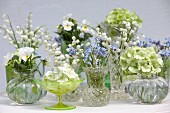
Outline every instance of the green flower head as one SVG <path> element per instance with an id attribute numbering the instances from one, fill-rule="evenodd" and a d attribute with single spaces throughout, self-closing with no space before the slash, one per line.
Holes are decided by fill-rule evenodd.
<path id="1" fill-rule="evenodd" d="M 138 73 L 146 77 L 147 75 L 147 77 L 153 75 L 151 74 L 156 74 L 160 72 L 161 70 L 162 65 L 163 67 L 163 61 L 161 57 L 156 53 L 153 47 L 144 48 L 138 47 L 132 47 L 128 48 L 124 54 L 120 57 L 120 64 L 122 68 L 122 69 L 125 73 L 132 74 L 130 75 L 138 74 Z"/>
<path id="2" fill-rule="evenodd" d="M 135 26 L 141 27 L 142 25 L 142 21 L 138 15 L 137 16 L 135 12 L 130 12 L 129 10 L 122 8 L 117 8 L 115 9 L 109 13 L 106 17 L 105 22 L 107 23 L 118 27 L 118 26 L 123 24 L 123 21 L 127 22 L 134 23 L 137 25 Z"/>

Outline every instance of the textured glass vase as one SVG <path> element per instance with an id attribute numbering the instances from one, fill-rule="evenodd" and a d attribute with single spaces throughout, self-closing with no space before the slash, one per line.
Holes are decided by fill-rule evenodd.
<path id="1" fill-rule="evenodd" d="M 93 107 L 97 107 L 104 106 L 108 104 L 110 100 L 110 93 L 109 89 L 105 87 L 104 83 L 105 73 L 105 68 L 102 67 L 98 68 L 84 67 L 84 72 L 86 73 L 88 86 L 85 88 L 84 88 L 82 96 L 84 105 L 87 106 Z"/>
<path id="2" fill-rule="evenodd" d="M 13 101 L 19 104 L 31 104 L 37 102 L 40 98 L 41 100 L 42 95 L 44 91 L 35 81 L 34 83 L 34 73 L 29 72 L 31 71 L 27 71 L 25 72 L 17 72 L 19 77 L 13 79 L 7 84 L 6 91 L 8 95 L 9 98 Z"/>
<path id="3" fill-rule="evenodd" d="M 43 60 L 39 59 L 36 59 L 37 70 L 38 71 L 34 72 L 34 78 L 43 79 L 45 70 L 45 62 L 44 64 Z M 15 70 L 11 65 L 7 65 L 9 66 L 6 66 L 6 77 L 7 85 L 11 80 L 15 79 L 18 79 L 18 76 L 19 78 L 21 74 L 15 71 Z M 42 90 L 41 98 L 43 98 L 47 93 L 45 90 Z M 35 65 L 34 63 L 33 65 Z"/>
<path id="4" fill-rule="evenodd" d="M 79 86 L 74 90 L 73 91 L 66 94 L 62 96 L 63 101 L 68 102 L 75 102 L 79 101 L 82 95 L 82 86 L 81 85 Z"/>
<path id="5" fill-rule="evenodd" d="M 117 60 L 114 59 L 116 59 L 114 55 L 110 54 L 109 59 L 108 65 L 107 63 L 108 68 L 107 68 L 110 81 L 109 80 L 110 84 L 111 98 L 111 99 L 116 100 L 125 100 L 130 98 L 130 97 L 126 90 L 126 84 L 125 86 L 126 80 L 123 79 L 123 74 L 121 70 L 121 68 L 118 61 L 119 61 L 117 57 Z M 105 85 L 106 83 L 109 84 L 107 80 L 107 83 L 105 80 Z"/>
<path id="6" fill-rule="evenodd" d="M 74 90 L 78 87 L 81 82 L 83 82 L 83 80 L 74 80 L 65 82 L 49 81 L 51 80 L 47 81 L 49 80 L 43 81 L 39 80 L 35 80 L 39 85 L 47 91 L 54 94 L 58 96 L 58 103 L 55 105 L 47 107 L 45 107 L 45 109 L 52 110 L 69 110 L 74 109 L 77 107 L 73 105 L 67 105 L 63 104 L 62 100 L 62 96 L 65 94 Z"/>
<path id="7" fill-rule="evenodd" d="M 141 79 L 138 79 L 133 82 L 129 84 L 128 89 L 128 91 L 130 95 L 131 96 L 137 101 L 143 103 L 155 103 L 160 102 L 167 96 L 169 87 L 168 87 L 169 85 L 168 80 L 167 82 L 164 78 L 160 77 L 156 77 L 158 78 Z"/>

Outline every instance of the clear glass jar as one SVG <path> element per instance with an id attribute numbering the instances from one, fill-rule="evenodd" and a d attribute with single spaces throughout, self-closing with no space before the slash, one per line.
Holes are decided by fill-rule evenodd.
<path id="1" fill-rule="evenodd" d="M 86 106 L 97 107 L 104 106 L 108 104 L 110 100 L 110 93 L 109 89 L 105 87 L 104 83 L 105 73 L 105 68 L 102 67 L 98 68 L 84 67 L 84 72 L 86 73 L 88 86 L 85 88 L 84 88 L 82 96 L 84 105 Z"/>
<path id="2" fill-rule="evenodd" d="M 19 104 L 31 104 L 36 102 L 40 99 L 42 98 L 42 93 L 43 95 L 44 91 L 34 80 L 34 73 L 33 73 L 30 71 L 22 72 L 21 70 L 20 72 L 16 72 L 17 75 L 18 73 L 18 77 L 13 79 L 7 84 L 6 91 L 8 95 L 9 98 Z"/>
<path id="3" fill-rule="evenodd" d="M 160 77 L 154 77 L 150 78 L 144 78 L 138 79 L 129 84 L 128 89 L 128 91 L 130 95 L 131 96 L 137 101 L 143 103 L 156 103 L 162 101 L 168 94 L 169 84 L 168 86 L 169 82 L 170 81 L 166 81 L 164 78 Z"/>

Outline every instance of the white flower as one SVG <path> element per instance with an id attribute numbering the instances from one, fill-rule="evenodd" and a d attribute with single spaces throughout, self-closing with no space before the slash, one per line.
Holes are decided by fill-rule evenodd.
<path id="1" fill-rule="evenodd" d="M 3 63 L 6 67 L 8 64 L 9 60 L 11 60 L 13 56 L 14 55 L 10 53 L 6 53 L 8 54 L 2 58 L 4 58 L 4 63 Z"/>
<path id="2" fill-rule="evenodd" d="M 79 80 L 78 74 L 76 74 L 74 70 L 70 65 L 66 63 L 62 63 L 61 66 L 55 67 L 54 66 L 54 71 L 52 72 L 53 71 L 48 71 L 45 75 L 45 79 L 52 80 L 59 82 L 66 82 L 71 79 L 72 80 Z"/>
<path id="3" fill-rule="evenodd" d="M 74 35 L 72 38 L 73 41 L 77 39 L 76 38 Z"/>
<path id="4" fill-rule="evenodd" d="M 63 20 L 63 24 L 64 30 L 69 31 L 73 28 L 71 27 L 75 25 L 71 22 L 67 20 L 65 20 L 64 22 Z"/>
<path id="5" fill-rule="evenodd" d="M 89 30 L 88 25 L 91 23 L 89 22 L 88 21 L 84 19 L 82 22 L 83 26 L 82 24 L 81 30 L 85 32 L 88 32 Z"/>
<path id="6" fill-rule="evenodd" d="M 145 35 L 142 35 L 142 38 L 145 38 Z"/>
<path id="7" fill-rule="evenodd" d="M 27 60 L 31 55 L 34 51 L 34 49 L 30 47 L 24 47 L 19 49 L 19 53 L 18 54 L 20 58 L 26 62 Z"/>

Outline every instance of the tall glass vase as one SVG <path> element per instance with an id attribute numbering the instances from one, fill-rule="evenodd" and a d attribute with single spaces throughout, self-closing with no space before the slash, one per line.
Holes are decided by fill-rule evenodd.
<path id="1" fill-rule="evenodd" d="M 8 95 L 9 98 L 13 101 L 19 104 L 31 104 L 36 102 L 40 99 L 41 99 L 43 91 L 44 91 L 34 80 L 34 73 L 31 72 L 31 70 L 26 70 L 28 71 L 18 71 L 14 73 L 18 74 L 18 77 L 13 79 L 7 84 L 6 91 Z"/>
<path id="2" fill-rule="evenodd" d="M 88 86 L 83 90 L 82 99 L 83 97 L 83 102 L 85 106 L 97 107 L 104 106 L 108 104 L 110 100 L 110 93 L 109 89 L 104 86 L 104 82 L 105 74 L 106 74 L 105 72 L 105 68 L 101 67 L 97 68 L 96 66 L 96 68 L 88 67 L 84 67 L 84 72 L 86 73 Z"/>
<path id="3" fill-rule="evenodd" d="M 111 98 L 115 100 L 123 100 L 128 99 L 130 98 L 129 94 L 128 94 L 126 89 L 127 89 L 125 82 L 127 81 L 123 80 L 123 73 L 120 66 L 119 61 L 118 55 L 117 58 L 114 58 L 117 56 L 110 55 L 108 58 L 109 61 L 107 66 L 109 67 L 107 68 L 109 73 L 108 73 L 110 76 L 109 75 L 110 79 L 110 86 L 111 94 Z M 116 59 L 117 59 L 118 60 L 113 60 Z"/>

